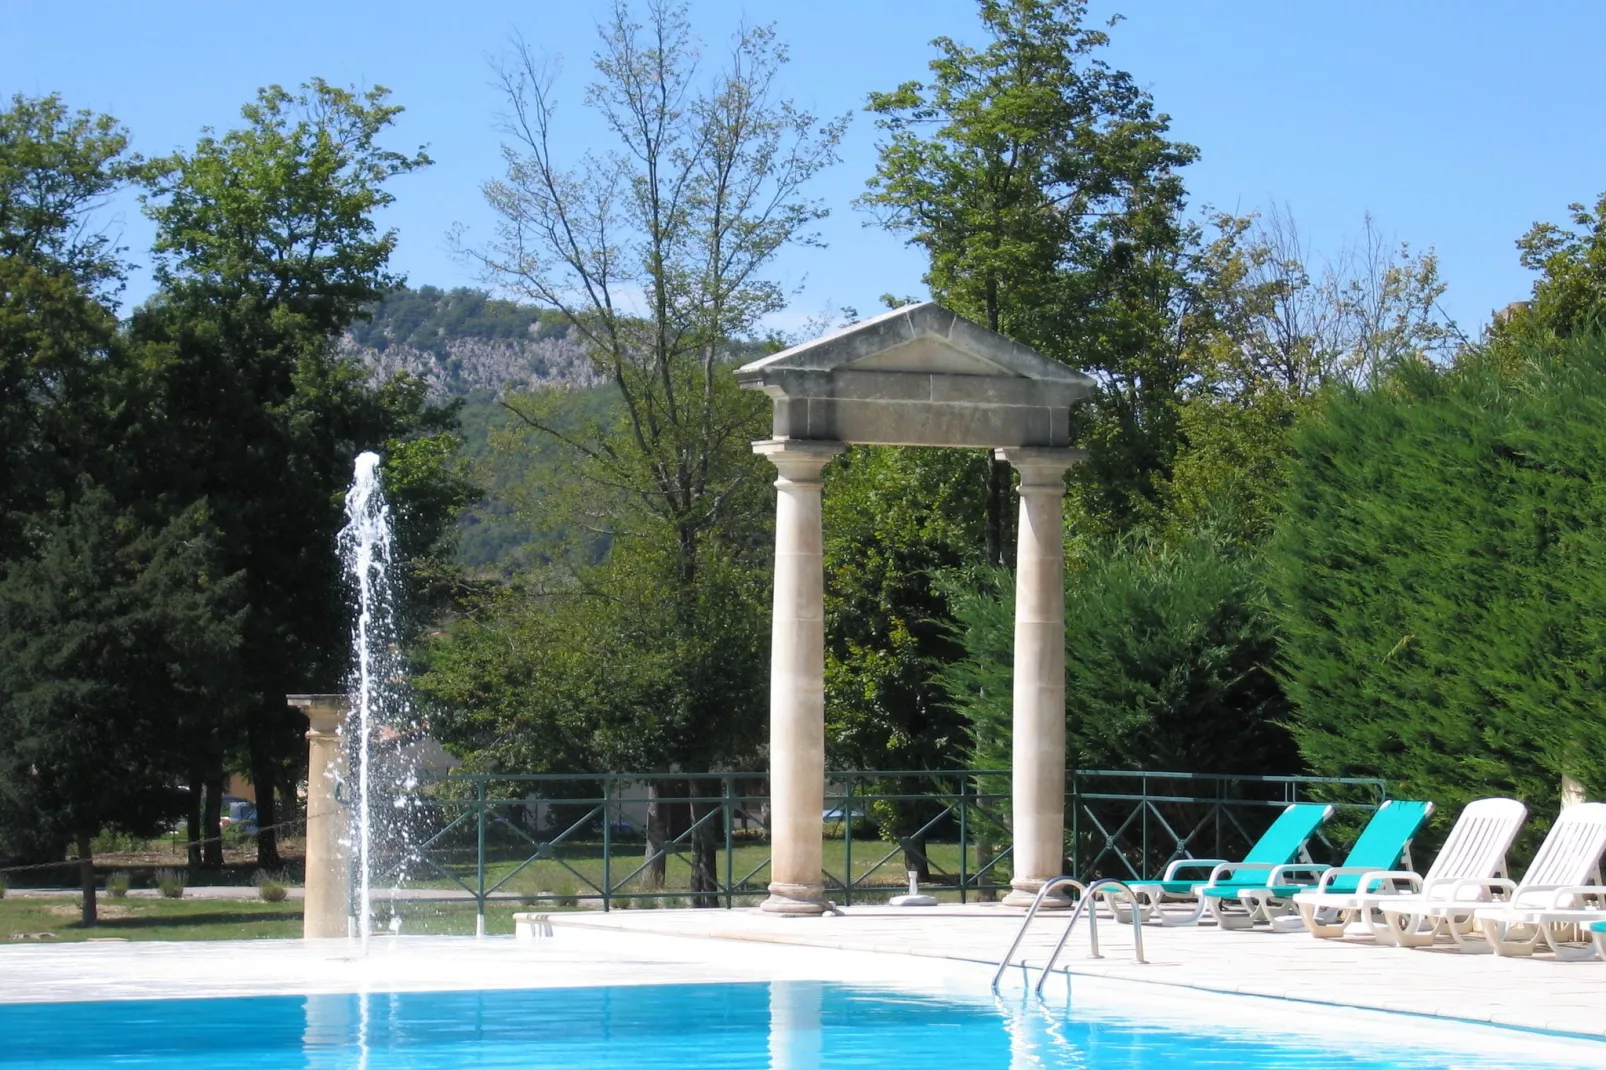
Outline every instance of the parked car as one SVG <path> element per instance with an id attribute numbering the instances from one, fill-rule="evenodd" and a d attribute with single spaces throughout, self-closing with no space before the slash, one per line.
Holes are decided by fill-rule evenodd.
<path id="1" fill-rule="evenodd" d="M 257 830 L 257 810 L 254 803 L 242 798 L 225 796 L 222 801 L 224 805 L 220 817 L 220 825 L 226 827 L 238 825 L 246 832 L 254 834 Z"/>

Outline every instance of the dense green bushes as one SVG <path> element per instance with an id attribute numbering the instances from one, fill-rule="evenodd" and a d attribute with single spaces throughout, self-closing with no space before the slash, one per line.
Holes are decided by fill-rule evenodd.
<path id="1" fill-rule="evenodd" d="M 1481 795 L 1506 792 L 1540 805 L 1553 799 L 1564 771 L 1598 792 L 1606 788 L 1606 664 L 1606 530 L 1606 339 L 1589 335 L 1567 341 L 1512 343 L 1464 357 L 1453 370 L 1406 367 L 1379 389 L 1341 393 L 1299 431 L 1285 513 L 1270 550 L 1270 575 L 1278 600 L 1286 687 L 1298 711 L 1291 723 L 1308 766 L 1321 774 L 1385 776 L 1396 794 L 1434 799 L 1444 810 Z"/>
<path id="2" fill-rule="evenodd" d="M 1297 770 L 1298 757 L 1281 722 L 1288 710 L 1281 689 L 1271 671 L 1275 651 L 1274 624 L 1266 609 L 1255 559 L 1205 532 L 1174 542 L 1136 537 L 1085 547 L 1066 575 L 1066 628 L 1068 760 L 1073 767 L 1285 774 Z M 1008 768 L 1012 626 L 1011 582 L 1007 574 L 993 572 L 950 593 L 966 656 L 940 675 L 973 727 L 976 763 L 993 768 Z"/>

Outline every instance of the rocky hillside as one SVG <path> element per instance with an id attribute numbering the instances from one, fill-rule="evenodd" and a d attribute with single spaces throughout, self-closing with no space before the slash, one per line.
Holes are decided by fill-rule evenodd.
<path id="1" fill-rule="evenodd" d="M 565 323 L 548 313 L 513 302 L 494 299 L 483 291 L 461 288 L 447 291 L 429 285 L 416 290 L 400 288 L 374 308 L 372 321 L 357 324 L 342 338 L 342 350 L 371 366 L 380 381 L 402 370 L 425 380 L 436 395 L 445 397 L 547 386 L 589 387 L 600 382 L 584 352 Z"/>

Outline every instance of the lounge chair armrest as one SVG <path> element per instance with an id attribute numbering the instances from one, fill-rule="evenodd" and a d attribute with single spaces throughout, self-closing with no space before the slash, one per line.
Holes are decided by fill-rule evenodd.
<path id="1" fill-rule="evenodd" d="M 1487 877 L 1479 878 L 1464 878 L 1456 882 L 1449 898 L 1453 901 L 1463 901 L 1467 899 L 1478 900 L 1485 898 L 1485 892 L 1489 898 L 1503 891 L 1508 899 L 1519 889 L 1517 883 L 1507 878 Z M 1470 896 L 1462 894 L 1468 892 L 1474 893 Z"/>
<path id="2" fill-rule="evenodd" d="M 1265 883 L 1269 886 L 1281 886 L 1292 882 L 1286 879 L 1288 874 L 1293 873 L 1306 875 L 1307 882 L 1314 878 L 1319 884 L 1320 878 L 1331 868 L 1324 864 L 1314 863 L 1290 863 L 1273 868 Z"/>
<path id="3" fill-rule="evenodd" d="M 1555 886 L 1544 888 L 1525 889 L 1519 898 L 1526 897 L 1528 892 L 1543 892 L 1548 894 L 1550 909 L 1566 909 L 1570 906 L 1565 901 L 1570 899 L 1585 898 L 1594 898 L 1606 903 L 1606 886 L 1598 885 L 1576 885 L 1574 886 Z"/>
<path id="4" fill-rule="evenodd" d="M 1240 872 L 1262 872 L 1269 873 L 1277 867 L 1273 864 L 1267 863 L 1259 863 L 1242 862 L 1238 863 L 1220 863 L 1212 870 L 1208 883 L 1209 887 L 1217 885 L 1223 877 L 1229 874 L 1236 876 Z"/>
<path id="5" fill-rule="evenodd" d="M 1399 894 L 1399 884 L 1403 882 L 1406 886 L 1405 892 L 1424 894 L 1423 877 L 1414 871 L 1392 871 L 1364 870 L 1356 886 L 1356 893 L 1364 895 L 1381 893 L 1384 885 L 1389 885 L 1389 894 Z M 1355 867 L 1348 867 L 1337 872 L 1353 872 Z"/>
<path id="6" fill-rule="evenodd" d="M 1161 879 L 1165 881 L 1177 880 L 1176 873 L 1182 869 L 1197 868 L 1208 871 L 1218 866 L 1230 864 L 1225 859 L 1196 859 L 1189 858 L 1173 860 L 1167 867 Z"/>
<path id="7" fill-rule="evenodd" d="M 1360 875 L 1361 879 L 1357 882 L 1356 889 L 1357 894 L 1365 894 L 1371 881 L 1376 880 L 1380 881 L 1396 879 L 1416 878 L 1417 875 L 1408 871 L 1394 872 L 1376 870 L 1370 867 L 1358 866 L 1325 868 L 1318 881 L 1317 890 L 1325 893 L 1337 877 L 1349 875 Z"/>

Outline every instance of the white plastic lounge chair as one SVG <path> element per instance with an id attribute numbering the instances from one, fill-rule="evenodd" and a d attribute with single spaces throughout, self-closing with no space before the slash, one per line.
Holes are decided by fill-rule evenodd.
<path id="1" fill-rule="evenodd" d="M 1580 911 L 1585 897 L 1600 892 L 1600 861 L 1606 850 L 1606 803 L 1586 803 L 1563 809 L 1519 884 L 1506 878 L 1469 878 L 1456 882 L 1442 900 L 1432 902 L 1380 900 L 1377 905 L 1395 933 L 1420 933 L 1427 923 L 1443 924 L 1461 951 L 1482 953 L 1529 954 L 1541 940 L 1559 942 L 1550 922 L 1529 919 L 1529 915 Z M 1483 916 L 1493 920 L 1486 930 L 1494 934 L 1494 940 L 1481 939 L 1476 931 Z M 1504 896 L 1504 902 L 1490 903 L 1496 896 Z M 1481 892 L 1483 902 L 1472 901 Z"/>
<path id="2" fill-rule="evenodd" d="M 1460 887 L 1461 880 L 1506 876 L 1506 854 L 1526 817 L 1526 806 L 1513 798 L 1491 798 L 1474 801 L 1464 808 L 1425 876 L 1406 870 L 1372 870 L 1358 873 L 1352 866 L 1327 870 L 1315 889 L 1299 892 L 1292 900 L 1306 928 L 1318 938 L 1341 938 L 1352 921 L 1366 921 L 1378 942 L 1415 947 L 1432 943 L 1441 926 L 1437 920 L 1424 931 L 1398 932 L 1375 914 L 1381 903 L 1392 902 L 1395 907 L 1422 907 L 1460 893 L 1488 902 L 1484 888 Z"/>
<path id="3" fill-rule="evenodd" d="M 1606 803 L 1585 803 L 1563 809 L 1519 887 L 1515 885 L 1507 902 L 1478 909 L 1475 915 L 1484 939 L 1479 943 L 1457 937 L 1462 950 L 1491 950 L 1503 956 L 1530 955 L 1543 943 L 1561 959 L 1592 958 L 1595 953 L 1587 929 L 1595 922 L 1606 919 L 1606 889 L 1601 882 L 1601 862 L 1606 853 Z M 1583 943 L 1583 949 L 1572 948 L 1570 943 Z"/>
<path id="4" fill-rule="evenodd" d="M 1606 920 L 1592 922 L 1589 927 L 1599 956 L 1606 961 Z"/>

